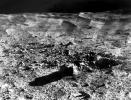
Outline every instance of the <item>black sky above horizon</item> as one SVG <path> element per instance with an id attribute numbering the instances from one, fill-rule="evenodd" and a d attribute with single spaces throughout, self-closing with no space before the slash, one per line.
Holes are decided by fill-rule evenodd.
<path id="1" fill-rule="evenodd" d="M 131 0 L 1 0 L 0 3 L 0 13 L 38 13 L 47 12 L 70 13 L 87 12 L 98 12 L 109 11 L 113 11 L 119 9 L 130 9 L 131 7 Z"/>

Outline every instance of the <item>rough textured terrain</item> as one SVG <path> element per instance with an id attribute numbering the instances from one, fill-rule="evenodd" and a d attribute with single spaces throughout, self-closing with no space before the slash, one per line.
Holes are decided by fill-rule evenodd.
<path id="1" fill-rule="evenodd" d="M 55 14 L 50 13 L 38 14 L 21 14 L 7 15 L 1 14 L 0 17 L 0 100 L 131 100 L 131 37 L 131 15 L 125 15 L 109 13 L 92 13 L 88 13 L 70 14 Z"/>

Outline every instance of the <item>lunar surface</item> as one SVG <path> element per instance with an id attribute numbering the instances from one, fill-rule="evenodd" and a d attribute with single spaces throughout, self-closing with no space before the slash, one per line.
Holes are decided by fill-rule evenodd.
<path id="1" fill-rule="evenodd" d="M 108 12 L 102 13 L 82 12 L 77 14 L 63 13 L 54 13 L 32 14 L 28 13 L 24 14 L 1 14 L 0 17 L 0 100 L 131 100 L 131 15 L 117 14 Z"/>

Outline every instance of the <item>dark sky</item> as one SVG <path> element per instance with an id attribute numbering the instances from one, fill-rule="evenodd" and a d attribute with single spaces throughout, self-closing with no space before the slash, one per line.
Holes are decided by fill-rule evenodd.
<path id="1" fill-rule="evenodd" d="M 83 12 L 91 11 L 92 12 L 98 12 L 110 10 L 109 11 L 120 9 L 126 8 L 130 8 L 131 6 L 131 0 L 0 0 L 0 13 L 22 13 L 27 12 L 33 13 L 33 12 L 37 13 L 48 12 L 56 12 L 71 13 Z"/>

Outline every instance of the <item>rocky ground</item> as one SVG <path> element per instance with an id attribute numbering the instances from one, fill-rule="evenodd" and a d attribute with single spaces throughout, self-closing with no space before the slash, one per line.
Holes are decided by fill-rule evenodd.
<path id="1" fill-rule="evenodd" d="M 130 60 L 131 52 L 131 15 L 127 15 L 117 14 L 107 12 L 103 13 L 95 13 L 87 12 L 89 13 L 70 14 L 66 13 L 62 14 L 53 13 L 33 14 L 10 14 L 6 15 L 2 14 L 0 16 L 0 100 L 131 100 L 131 58 Z"/>

